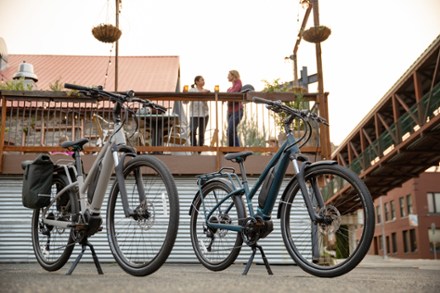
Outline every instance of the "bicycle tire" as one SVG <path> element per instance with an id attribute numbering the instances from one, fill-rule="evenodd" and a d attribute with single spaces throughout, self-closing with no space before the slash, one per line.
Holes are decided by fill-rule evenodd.
<path id="1" fill-rule="evenodd" d="M 285 201 L 281 209 L 281 233 L 287 250 L 297 265 L 310 274 L 321 277 L 335 277 L 347 273 L 357 266 L 368 252 L 373 237 L 375 225 L 374 208 L 371 196 L 366 186 L 355 173 L 348 169 L 338 165 L 323 164 L 309 167 L 305 172 L 305 179 L 308 190 L 312 194 L 311 184 L 312 180 L 319 183 L 319 187 L 326 206 L 320 210 L 332 219 L 332 223 L 324 224 L 316 224 L 311 221 L 299 187 L 298 181 L 294 180 L 287 190 Z M 342 196 L 336 196 L 336 191 L 341 189 L 344 191 Z M 315 211 L 320 208 L 313 202 Z M 352 230 L 354 224 L 356 224 L 356 231 Z"/>
<path id="2" fill-rule="evenodd" d="M 63 267 L 68 260 L 75 246 L 75 242 L 73 232 L 73 228 L 59 228 L 42 223 L 42 209 L 34 209 L 32 219 L 32 244 L 35 256 L 41 267 L 48 271 L 56 271 Z M 59 220 L 63 219 L 69 222 L 74 222 L 78 213 L 78 204 L 75 192 L 71 191 L 67 191 L 49 206 L 43 209 L 48 209 L 45 217 Z M 57 193 L 69 184 L 66 175 L 54 174 L 52 182 L 51 198 L 54 198 Z"/>
<path id="3" fill-rule="evenodd" d="M 132 159 L 125 164 L 123 172 L 127 191 L 127 198 L 130 208 L 139 212 L 135 216 L 125 217 L 117 181 L 113 184 L 110 194 L 107 210 L 107 234 L 111 251 L 116 261 L 123 270 L 134 276 L 145 276 L 153 273 L 161 267 L 168 257 L 174 245 L 178 229 L 179 217 L 179 202 L 177 190 L 173 176 L 165 165 L 155 157 L 143 155 Z M 139 172 L 142 180 L 141 185 L 145 191 L 146 201 L 141 203 L 139 199 L 139 192 L 133 172 Z"/>
<path id="4" fill-rule="evenodd" d="M 206 224 L 205 215 L 200 196 L 195 200 L 191 209 L 190 230 L 191 241 L 195 253 L 201 264 L 211 271 L 220 271 L 226 269 L 235 261 L 239 254 L 242 246 L 243 240 L 240 232 L 221 229 L 209 229 Z M 233 196 L 227 200 L 214 212 L 210 218 L 211 221 L 221 222 L 225 222 L 230 224 L 239 225 L 241 220 L 246 218 L 246 214 L 242 198 L 238 196 Z M 209 213 L 219 199 L 224 197 L 232 191 L 230 185 L 222 181 L 214 180 L 206 184 L 202 187 L 202 191 L 204 198 L 204 206 Z"/>

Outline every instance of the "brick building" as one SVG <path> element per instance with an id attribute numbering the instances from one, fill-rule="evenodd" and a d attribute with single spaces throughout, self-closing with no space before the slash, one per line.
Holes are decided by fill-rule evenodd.
<path id="1" fill-rule="evenodd" d="M 440 174 L 439 170 L 432 170 L 435 172 L 428 172 L 422 173 L 419 177 L 413 178 L 404 183 L 401 187 L 394 189 L 383 196 L 375 200 L 376 224 L 375 236 L 370 249 L 370 254 L 383 255 L 385 249 L 388 256 L 400 258 L 417 259 L 417 258 L 426 259 L 440 258 Z M 436 244 L 436 254 L 433 249 L 434 243 Z"/>

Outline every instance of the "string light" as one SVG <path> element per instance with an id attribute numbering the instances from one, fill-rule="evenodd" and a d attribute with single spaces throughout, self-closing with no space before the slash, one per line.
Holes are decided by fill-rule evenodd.
<path id="1" fill-rule="evenodd" d="M 111 57 L 112 59 L 112 53 L 114 45 L 114 43 L 112 43 L 112 45 L 110 49 L 109 56 L 108 64 L 106 69 L 104 82 L 103 87 L 105 90 L 106 86 L 106 81 L 107 83 L 109 69 L 112 63 Z"/>

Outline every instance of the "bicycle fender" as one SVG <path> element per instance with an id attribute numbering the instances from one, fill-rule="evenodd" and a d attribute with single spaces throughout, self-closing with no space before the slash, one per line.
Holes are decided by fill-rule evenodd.
<path id="1" fill-rule="evenodd" d="M 280 218 L 281 210 L 285 204 L 285 198 L 286 200 L 288 189 L 289 191 L 291 187 L 296 181 L 298 176 L 294 176 L 289 182 L 284 191 L 279 202 L 278 210 L 277 212 L 277 216 L 278 220 Z M 325 161 L 320 161 L 303 165 L 304 167 L 302 171 L 303 172 L 304 172 L 309 168 L 316 166 L 323 165 L 332 165 L 337 164 L 337 162 L 333 160 L 323 160 Z"/>
<path id="2" fill-rule="evenodd" d="M 201 195 L 200 193 L 204 186 L 212 182 L 218 181 L 226 184 L 230 186 L 232 191 L 232 188 L 233 190 L 231 183 L 227 180 L 223 178 L 215 178 L 205 182 L 197 192 L 194 197 L 190 206 L 190 208 L 188 214 L 189 215 L 191 215 L 193 208 L 195 205 L 196 201 Z"/>
<path id="3" fill-rule="evenodd" d="M 116 145 L 115 147 L 117 152 L 119 152 L 131 154 L 136 154 L 136 150 L 132 147 L 127 145 Z"/>

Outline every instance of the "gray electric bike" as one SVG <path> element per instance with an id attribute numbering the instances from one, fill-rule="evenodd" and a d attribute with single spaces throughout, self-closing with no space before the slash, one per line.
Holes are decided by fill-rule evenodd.
<path id="1" fill-rule="evenodd" d="M 63 267 L 70 257 L 75 244 L 82 244 L 82 250 L 66 274 L 71 274 L 80 260 L 86 248 L 90 248 L 98 273 L 103 273 L 94 249 L 89 240 L 91 236 L 102 230 L 101 208 L 109 182 L 114 176 L 114 180 L 109 196 L 106 217 L 106 228 L 111 251 L 118 264 L 128 273 L 135 276 L 145 276 L 158 270 L 168 257 L 173 247 L 177 234 L 179 218 L 179 206 L 177 189 L 172 175 L 163 162 L 152 156 L 137 154 L 134 148 L 127 145 L 123 126 L 131 110 L 128 106 L 136 102 L 162 112 L 166 109 L 150 101 L 136 98 L 133 91 L 122 94 L 104 91 L 102 87 L 92 88 L 69 84 L 65 84 L 65 88 L 72 89 L 95 100 L 105 98 L 113 102 L 114 130 L 99 152 L 88 174 L 84 174 L 81 155 L 87 139 L 64 142 L 61 146 L 74 152 L 72 160 L 57 162 L 54 166 L 50 202 L 47 206 L 34 210 L 32 220 L 32 240 L 34 252 L 40 265 L 48 271 L 54 271 Z"/>

